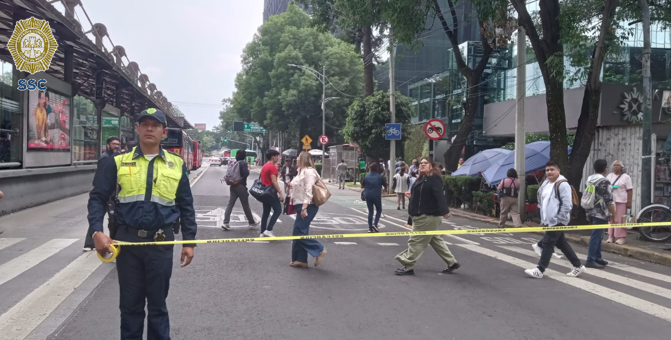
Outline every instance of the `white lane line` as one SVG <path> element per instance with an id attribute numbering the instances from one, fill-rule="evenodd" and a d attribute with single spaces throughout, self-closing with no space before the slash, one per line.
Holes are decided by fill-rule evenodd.
<path id="1" fill-rule="evenodd" d="M 357 245 L 357 243 L 355 242 L 334 242 L 334 244 L 341 245 Z"/>
<path id="2" fill-rule="evenodd" d="M 76 289 L 104 262 L 99 260 L 94 252 L 89 252 L 80 256 L 42 285 L 36 289 L 2 315 L 0 315 L 0 333 L 3 339 L 23 339 L 27 336 L 41 323 Z"/>
<path id="3" fill-rule="evenodd" d="M 0 250 L 1 250 L 17 243 L 21 241 L 25 240 L 25 238 L 0 238 Z"/>
<path id="4" fill-rule="evenodd" d="M 479 245 L 479 243 L 454 235 L 451 235 L 445 234 L 444 237 L 448 237 L 466 244 Z M 411 228 L 406 227 L 405 224 L 406 221 L 390 216 L 388 218 L 394 219 L 400 221 L 404 223 L 403 225 L 395 223 L 389 221 L 389 224 L 395 225 L 407 230 L 411 230 Z M 360 213 L 367 215 L 368 214 L 361 211 L 354 208 L 349 208 Z"/>
<path id="5" fill-rule="evenodd" d="M 1 285 L 11 280 L 22 273 L 30 269 L 54 254 L 67 247 L 79 239 L 53 239 L 27 253 L 26 253 L 11 260 L 0 266 L 0 285 Z"/>
<path id="6" fill-rule="evenodd" d="M 208 167 L 204 167 L 204 168 L 198 176 L 190 185 L 190 187 L 192 187 L 202 178 L 204 174 L 210 167 L 211 166 L 206 166 Z"/>
<path id="7" fill-rule="evenodd" d="M 671 276 L 669 276 L 654 272 L 646 270 L 620 263 L 614 261 L 608 260 L 609 263 L 607 267 L 629 272 L 635 274 L 646 277 L 661 281 L 667 283 L 671 283 Z M 576 253 L 580 257 L 578 258 L 586 259 L 588 255 Z"/>
<path id="8" fill-rule="evenodd" d="M 247 241 L 246 243 L 264 244 L 268 244 L 271 242 L 269 241 Z"/>
<path id="9" fill-rule="evenodd" d="M 595 276 L 647 292 L 669 299 L 671 299 L 671 290 L 651 284 L 611 273 L 603 270 L 589 268 L 584 274 Z M 515 252 L 533 257 L 538 258 L 537 254 L 531 249 L 527 250 L 519 247 L 511 246 L 499 246 L 502 248 Z M 555 264 L 568 268 L 573 268 L 567 261 L 556 261 Z"/>
<path id="10" fill-rule="evenodd" d="M 632 308 L 647 314 L 657 317 L 671 323 L 671 309 L 661 306 L 639 298 L 578 278 L 569 277 L 562 273 L 550 269 L 546 269 L 545 274 L 547 278 L 553 279 L 596 295 Z M 472 251 L 478 253 L 500 260 L 524 269 L 534 268 L 537 265 L 514 257 L 479 246 L 471 245 L 457 245 Z M 520 279 L 524 279 L 525 274 L 520 270 Z M 533 278 L 525 278 L 531 280 Z"/>
<path id="11" fill-rule="evenodd" d="M 378 245 L 383 246 L 399 246 L 399 244 L 397 243 L 377 243 Z"/>

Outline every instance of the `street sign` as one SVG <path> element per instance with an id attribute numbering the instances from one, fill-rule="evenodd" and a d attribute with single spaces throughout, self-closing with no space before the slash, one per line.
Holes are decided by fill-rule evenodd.
<path id="1" fill-rule="evenodd" d="M 402 133 L 401 132 L 401 124 L 399 123 L 386 123 L 385 126 L 385 139 L 388 140 L 401 140 Z"/>
<path id="2" fill-rule="evenodd" d="M 440 140 L 444 136 L 446 132 L 446 128 L 445 124 L 442 120 L 438 119 L 430 119 L 425 125 L 424 130 L 427 137 L 432 140 Z"/>
<path id="3" fill-rule="evenodd" d="M 327 145 L 329 141 L 329 140 L 328 136 L 324 135 L 320 135 L 322 136 L 319 136 L 319 143 L 323 145 Z"/>
<path id="4" fill-rule="evenodd" d="M 245 132 L 258 133 L 265 133 L 266 131 L 265 129 L 261 127 L 258 123 L 244 123 L 244 127 L 243 131 Z"/>
<path id="5" fill-rule="evenodd" d="M 303 147 L 304 150 L 308 150 L 311 149 L 311 148 L 310 144 L 312 143 L 312 139 L 307 135 L 305 135 L 301 140 L 303 143 L 304 144 Z"/>

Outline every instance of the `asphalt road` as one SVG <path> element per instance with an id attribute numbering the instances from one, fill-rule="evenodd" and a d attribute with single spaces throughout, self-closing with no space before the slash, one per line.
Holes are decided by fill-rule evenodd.
<path id="1" fill-rule="evenodd" d="M 288 267 L 291 259 L 290 241 L 244 243 L 204 244 L 196 248 L 194 262 L 186 268 L 178 268 L 179 246 L 175 251 L 175 262 L 169 298 L 173 339 L 582 339 L 668 339 L 671 335 L 671 269 L 610 254 L 603 254 L 613 264 L 605 270 L 592 269 L 578 278 L 567 278 L 568 261 L 554 259 L 543 280 L 528 278 L 523 269 L 534 267 L 538 259 L 530 246 L 540 236 L 535 234 L 470 234 L 458 237 L 446 236 L 446 241 L 463 267 L 451 275 L 441 274 L 444 264 L 430 248 L 417 264 L 415 276 L 398 277 L 392 274 L 399 265 L 393 257 L 405 248 L 407 237 L 328 239 L 324 241 L 329 253 L 319 268 L 300 269 Z M 0 240 L 0 339 L 118 339 L 119 320 L 117 275 L 113 264 L 103 264 L 91 253 L 82 253 L 83 235 L 86 229 L 86 194 L 0 218 L 0 225 L 5 231 Z M 227 167 L 207 168 L 193 186 L 199 225 L 198 238 L 258 237 L 258 231 L 249 230 L 240 206 L 233 213 L 232 231 L 223 231 L 218 226 L 228 199 L 228 187 L 220 182 Z M 366 209 L 356 192 L 330 187 L 334 196 L 320 211 L 311 228 L 313 234 L 354 233 L 367 231 Z M 405 231 L 406 211 L 397 210 L 393 202 L 384 199 L 385 216 L 380 223 L 381 231 Z M 442 225 L 446 229 L 491 227 L 483 223 L 452 217 Z M 274 229 L 277 236 L 291 235 L 294 218 L 283 214 Z M 259 217 L 262 212 L 260 204 L 252 199 L 252 209 Z M 585 248 L 574 245 L 574 249 L 584 258 Z"/>

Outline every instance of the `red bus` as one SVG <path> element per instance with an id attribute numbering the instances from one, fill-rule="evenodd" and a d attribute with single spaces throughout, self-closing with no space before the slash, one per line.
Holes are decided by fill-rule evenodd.
<path id="1" fill-rule="evenodd" d="M 161 142 L 162 149 L 168 150 L 178 155 L 183 159 L 188 171 L 194 170 L 194 152 L 195 148 L 193 140 L 182 129 L 176 128 L 168 128 L 168 134 Z"/>
<path id="2" fill-rule="evenodd" d="M 198 169 L 202 164 L 202 156 L 203 158 L 202 151 L 202 144 L 198 141 L 193 141 L 194 146 L 193 165 L 193 169 Z"/>

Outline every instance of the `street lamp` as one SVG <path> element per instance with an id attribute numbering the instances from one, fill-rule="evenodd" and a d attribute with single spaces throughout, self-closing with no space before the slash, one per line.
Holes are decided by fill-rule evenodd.
<path id="1" fill-rule="evenodd" d="M 325 69 L 325 65 L 321 74 L 316 70 L 310 67 L 305 66 L 301 65 L 292 64 L 288 64 L 289 66 L 299 68 L 312 74 L 322 83 L 323 87 L 321 107 L 322 109 L 322 135 L 326 135 L 325 130 L 325 103 L 331 100 L 339 98 L 340 97 L 332 97 L 326 98 L 325 95 L 326 82 Z M 325 146 L 326 145 L 322 144 L 322 170 L 320 175 L 323 179 L 323 174 L 325 166 Z"/>

